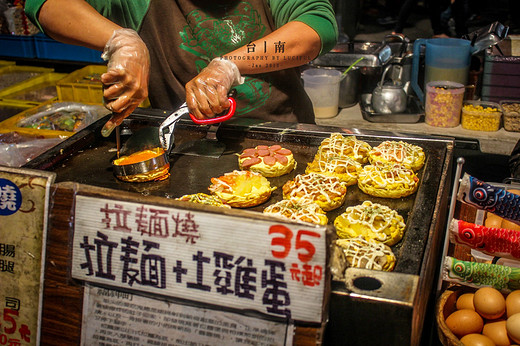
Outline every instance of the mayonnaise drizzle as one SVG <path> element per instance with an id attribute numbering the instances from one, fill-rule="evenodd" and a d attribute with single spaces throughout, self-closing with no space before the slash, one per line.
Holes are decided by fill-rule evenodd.
<path id="1" fill-rule="evenodd" d="M 339 216 L 346 219 L 351 225 L 356 224 L 360 224 L 368 228 L 375 233 L 389 233 L 388 230 L 391 226 L 403 228 L 405 227 L 404 219 L 394 210 L 386 206 L 377 203 L 373 203 L 370 201 L 365 201 L 361 204 L 356 206 L 347 207 L 345 212 Z"/>
<path id="2" fill-rule="evenodd" d="M 346 192 L 346 187 L 344 183 L 339 180 L 339 178 L 332 176 L 326 176 L 315 173 L 310 173 L 308 174 L 300 174 L 296 176 L 292 182 L 289 182 L 290 189 L 287 193 L 285 188 L 284 191 L 289 197 L 307 198 L 315 200 L 322 196 L 329 202 L 331 202 L 333 198 L 342 197 Z"/>
<path id="3" fill-rule="evenodd" d="M 389 247 L 376 241 L 367 241 L 361 235 L 360 237 L 348 239 L 340 239 L 335 242 L 343 251 L 348 261 L 352 267 L 369 269 L 374 270 L 383 270 L 385 269 L 383 265 L 390 261 L 395 261 L 395 256 Z"/>
<path id="4" fill-rule="evenodd" d="M 418 180 L 416 174 L 410 169 L 409 169 L 399 164 L 376 162 L 374 164 L 365 166 L 359 174 L 359 182 L 365 185 L 369 184 L 377 188 L 385 188 L 389 185 L 395 184 L 411 186 L 415 186 Z"/>
<path id="5" fill-rule="evenodd" d="M 370 155 L 375 161 L 377 157 L 385 161 L 394 162 L 402 164 L 408 167 L 412 166 L 424 156 L 424 152 L 422 148 L 418 146 L 408 143 L 401 141 L 385 141 L 377 146 L 372 148 Z"/>
<path id="6" fill-rule="evenodd" d="M 359 140 L 354 136 L 344 136 L 339 133 L 332 133 L 329 138 L 324 139 L 321 143 L 317 153 L 318 157 L 342 156 L 342 157 L 346 156 L 353 157 L 357 161 L 361 161 L 365 159 L 372 147 L 368 143 Z"/>
<path id="7" fill-rule="evenodd" d="M 280 217 L 285 218 L 318 224 L 322 224 L 327 222 L 327 219 L 323 210 L 315 203 L 311 201 L 303 199 L 285 199 L 269 206 L 263 211 L 264 213 Z"/>

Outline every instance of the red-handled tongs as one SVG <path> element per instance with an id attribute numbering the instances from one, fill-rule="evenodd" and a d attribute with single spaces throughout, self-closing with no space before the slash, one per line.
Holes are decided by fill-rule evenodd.
<path id="1" fill-rule="evenodd" d="M 172 113 L 163 121 L 159 127 L 159 138 L 161 146 L 169 154 L 175 145 L 174 140 L 174 127 L 183 115 L 189 114 L 193 122 L 199 125 L 209 125 L 217 123 L 220 123 L 229 119 L 234 115 L 236 108 L 236 102 L 234 98 L 230 96 L 228 99 L 231 105 L 224 115 L 207 119 L 198 119 L 190 113 L 186 102 L 177 110 Z"/>

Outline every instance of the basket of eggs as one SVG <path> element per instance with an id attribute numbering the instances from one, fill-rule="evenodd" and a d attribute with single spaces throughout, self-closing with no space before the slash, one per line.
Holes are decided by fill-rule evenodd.
<path id="1" fill-rule="evenodd" d="M 511 345 L 520 344 L 520 290 L 515 290 L 505 295 L 493 287 L 482 287 L 478 289 L 458 286 L 454 286 L 444 291 L 437 301 L 436 316 L 438 336 L 443 345 L 448 346 L 456 345 L 475 346 Z"/>

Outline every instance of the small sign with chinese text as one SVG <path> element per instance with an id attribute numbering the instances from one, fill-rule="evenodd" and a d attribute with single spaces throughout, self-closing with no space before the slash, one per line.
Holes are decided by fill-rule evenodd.
<path id="1" fill-rule="evenodd" d="M 81 345 L 180 345 L 211 345 L 217 342 L 221 345 L 236 345 L 281 346 L 293 344 L 294 325 L 263 320 L 233 313 L 178 304 L 128 293 L 87 285 L 85 290 L 84 301 Z"/>
<path id="2" fill-rule="evenodd" d="M 73 250 L 72 276 L 80 280 L 133 290 L 140 291 L 237 309 L 255 310 L 262 313 L 287 319 L 309 322 L 321 322 L 326 278 L 326 229 L 311 226 L 288 224 L 136 203 L 89 197 L 78 195 L 76 199 Z"/>
<path id="3" fill-rule="evenodd" d="M 47 230 L 47 223 L 50 189 L 55 177 L 54 173 L 16 168 L 0 167 L 0 322 L 0 345 L 38 345 L 40 333 L 43 286 L 45 245 Z"/>

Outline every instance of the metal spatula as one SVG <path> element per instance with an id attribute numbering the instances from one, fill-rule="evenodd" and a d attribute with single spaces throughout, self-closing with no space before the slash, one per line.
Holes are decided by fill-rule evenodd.
<path id="1" fill-rule="evenodd" d="M 175 125 L 182 116 L 189 113 L 186 102 L 177 110 L 170 115 L 159 127 L 159 138 L 162 146 L 168 153 L 172 153 L 184 155 L 203 156 L 217 158 L 221 156 L 225 149 L 225 144 L 217 140 L 216 133 L 219 127 L 222 122 L 229 119 L 234 115 L 236 108 L 236 102 L 233 97 L 229 97 L 230 107 L 224 115 L 213 118 L 200 120 L 190 114 L 192 121 L 200 125 L 211 125 L 208 130 L 205 138 L 184 143 L 176 147 L 174 141 L 174 129 Z"/>

